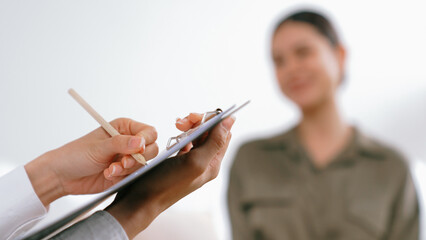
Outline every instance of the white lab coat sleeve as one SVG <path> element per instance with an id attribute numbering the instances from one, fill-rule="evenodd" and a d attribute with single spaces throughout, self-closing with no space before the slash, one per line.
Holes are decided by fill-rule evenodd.
<path id="1" fill-rule="evenodd" d="M 22 235 L 32 227 L 45 216 L 48 210 L 44 206 L 35 192 L 27 174 L 23 166 L 21 166 L 13 170 L 0 178 L 0 240 L 7 239 L 13 239 L 21 235 Z"/>

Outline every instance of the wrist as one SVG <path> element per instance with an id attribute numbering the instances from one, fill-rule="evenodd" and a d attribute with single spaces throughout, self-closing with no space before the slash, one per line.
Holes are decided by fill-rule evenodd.
<path id="1" fill-rule="evenodd" d="M 117 200 L 112 204 L 105 210 L 111 214 L 120 224 L 128 235 L 129 239 L 132 239 L 138 234 L 147 228 L 154 219 L 162 212 L 161 207 L 156 204 L 155 205 L 155 201 L 147 201 L 143 199 L 135 199 L 131 200 L 126 199 L 123 201 L 115 199 Z"/>
<path id="2" fill-rule="evenodd" d="M 49 153 L 46 153 L 28 163 L 24 167 L 30 180 L 35 192 L 45 207 L 48 207 L 50 203 L 63 196 L 64 195 L 61 183 L 59 178 L 53 169 L 51 163 L 52 159 Z"/>

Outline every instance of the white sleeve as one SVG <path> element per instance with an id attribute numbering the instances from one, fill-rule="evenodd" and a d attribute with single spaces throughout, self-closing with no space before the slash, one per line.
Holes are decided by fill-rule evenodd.
<path id="1" fill-rule="evenodd" d="M 47 210 L 41 202 L 34 190 L 26 172 L 23 166 L 17 168 L 0 178 L 0 196 L 1 201 L 0 208 L 0 240 L 7 239 L 13 239 L 26 232 L 47 214 Z"/>
<path id="2" fill-rule="evenodd" d="M 89 217 L 75 224 L 52 238 L 50 240 L 58 240 L 81 239 L 102 240 L 106 239 L 123 240 L 128 240 L 127 234 L 117 220 L 106 211 L 98 211 Z"/>

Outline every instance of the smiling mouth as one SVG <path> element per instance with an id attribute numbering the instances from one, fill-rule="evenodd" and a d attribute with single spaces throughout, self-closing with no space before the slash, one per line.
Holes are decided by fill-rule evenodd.
<path id="1" fill-rule="evenodd" d="M 308 78 L 295 78 L 290 81 L 289 81 L 288 85 L 291 90 L 298 91 L 302 90 L 309 86 L 311 82 Z"/>

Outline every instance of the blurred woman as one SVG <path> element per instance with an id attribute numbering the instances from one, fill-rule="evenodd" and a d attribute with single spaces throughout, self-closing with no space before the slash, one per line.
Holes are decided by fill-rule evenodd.
<path id="1" fill-rule="evenodd" d="M 419 210 L 415 191 L 409 171 L 404 159 L 399 153 L 383 144 L 364 135 L 354 127 L 344 121 L 338 110 L 336 95 L 339 86 L 344 79 L 345 61 L 345 49 L 342 45 L 334 28 L 328 20 L 320 14 L 308 11 L 301 11 L 290 15 L 278 23 L 273 33 L 271 50 L 277 80 L 283 94 L 297 105 L 301 113 L 301 120 L 295 127 L 286 132 L 270 138 L 257 140 L 246 143 L 239 150 L 232 167 L 228 192 L 228 201 L 234 240 L 267 239 L 271 240 L 278 239 L 302 240 L 307 239 L 418 239 Z"/>

